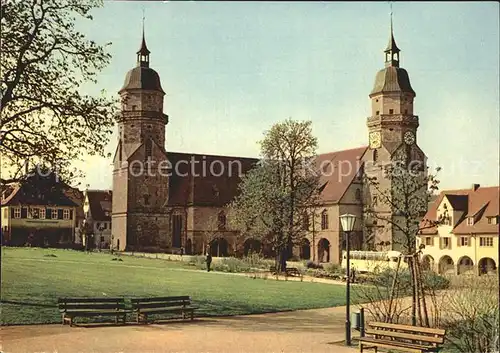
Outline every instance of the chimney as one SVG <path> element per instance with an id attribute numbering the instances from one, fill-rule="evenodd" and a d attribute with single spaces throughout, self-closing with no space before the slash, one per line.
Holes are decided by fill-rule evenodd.
<path id="1" fill-rule="evenodd" d="M 472 190 L 475 191 L 480 187 L 480 184 L 473 184 L 472 186 Z"/>

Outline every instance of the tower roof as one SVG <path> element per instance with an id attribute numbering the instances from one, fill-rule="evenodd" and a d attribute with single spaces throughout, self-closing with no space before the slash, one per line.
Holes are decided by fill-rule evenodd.
<path id="1" fill-rule="evenodd" d="M 121 92 L 127 90 L 133 89 L 154 90 L 164 93 L 160 81 L 160 77 L 156 71 L 148 67 L 144 67 L 138 66 L 129 71 L 126 76 L 124 84 L 120 91 Z"/>
<path id="2" fill-rule="evenodd" d="M 144 55 L 149 55 L 151 52 L 148 50 L 145 39 L 144 30 L 143 30 L 141 46 L 139 50 L 138 49 L 137 54 Z"/>
<path id="3" fill-rule="evenodd" d="M 374 85 L 373 89 L 370 94 L 370 96 L 381 93 L 398 92 L 405 92 L 415 94 L 414 90 L 411 86 L 409 76 L 406 70 L 399 67 L 389 66 L 379 71 L 376 76 Z"/>
<path id="4" fill-rule="evenodd" d="M 398 48 L 394 38 L 393 27 L 392 12 L 391 15 L 390 32 L 390 36 L 389 41 L 386 48 L 384 52 L 387 53 L 391 53 L 389 52 L 395 53 L 399 53 L 400 51 L 400 49 Z"/>
<path id="5" fill-rule="evenodd" d="M 394 38 L 392 13 L 391 11 L 390 28 L 390 35 L 388 45 L 384 51 L 385 55 L 385 68 L 379 71 L 376 76 L 373 89 L 370 94 L 370 97 L 376 94 L 394 92 L 404 92 L 413 94 L 415 97 L 415 93 L 411 86 L 409 76 L 406 70 L 399 67 L 400 51 Z"/>
<path id="6" fill-rule="evenodd" d="M 143 17 L 142 38 L 141 45 L 137 53 L 137 66 L 129 71 L 126 76 L 124 84 L 118 93 L 121 93 L 126 90 L 135 90 L 139 89 L 146 90 L 152 90 L 164 92 L 161 86 L 159 74 L 156 71 L 149 67 L 149 54 L 151 53 L 147 47 L 145 39 L 144 23 L 144 19 Z"/>

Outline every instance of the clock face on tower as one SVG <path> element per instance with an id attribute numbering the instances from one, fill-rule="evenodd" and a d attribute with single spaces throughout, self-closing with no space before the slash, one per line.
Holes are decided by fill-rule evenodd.
<path id="1" fill-rule="evenodd" d="M 379 148 L 381 144 L 381 136 L 380 132 L 376 131 L 375 132 L 371 132 L 369 135 L 369 144 L 371 149 Z"/>
<path id="2" fill-rule="evenodd" d="M 407 131 L 404 135 L 404 142 L 409 145 L 410 145 L 414 144 L 415 140 L 415 136 L 414 135 L 411 131 Z"/>

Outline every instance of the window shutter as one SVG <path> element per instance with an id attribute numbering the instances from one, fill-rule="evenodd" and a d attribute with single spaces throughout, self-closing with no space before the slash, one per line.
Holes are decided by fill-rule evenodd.
<path id="1" fill-rule="evenodd" d="M 461 237 L 457 237 L 457 246 L 460 247 L 461 245 Z"/>
<path id="2" fill-rule="evenodd" d="M 63 211 L 62 209 L 58 209 L 58 219 L 63 219 Z"/>
<path id="3" fill-rule="evenodd" d="M 46 219 L 51 219 L 52 217 L 52 210 L 51 208 L 47 208 L 46 213 Z"/>
<path id="4" fill-rule="evenodd" d="M 15 208 L 11 207 L 11 218 L 14 218 L 15 217 L 14 213 L 14 209 Z"/>
<path id="5" fill-rule="evenodd" d="M 73 217 L 73 210 L 70 210 L 70 218 L 72 221 Z"/>
<path id="6" fill-rule="evenodd" d="M 27 218 L 27 213 L 28 211 L 26 207 L 22 207 L 21 210 L 21 218 Z"/>

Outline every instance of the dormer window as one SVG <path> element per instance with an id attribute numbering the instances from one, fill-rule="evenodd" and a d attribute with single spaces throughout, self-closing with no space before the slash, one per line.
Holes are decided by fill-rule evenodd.
<path id="1" fill-rule="evenodd" d="M 474 225 L 474 218 L 472 217 L 468 217 L 467 220 L 467 225 L 471 226 Z"/>
<path id="2" fill-rule="evenodd" d="M 492 224 L 494 225 L 498 223 L 498 216 L 494 217 L 487 217 L 488 224 Z"/>

